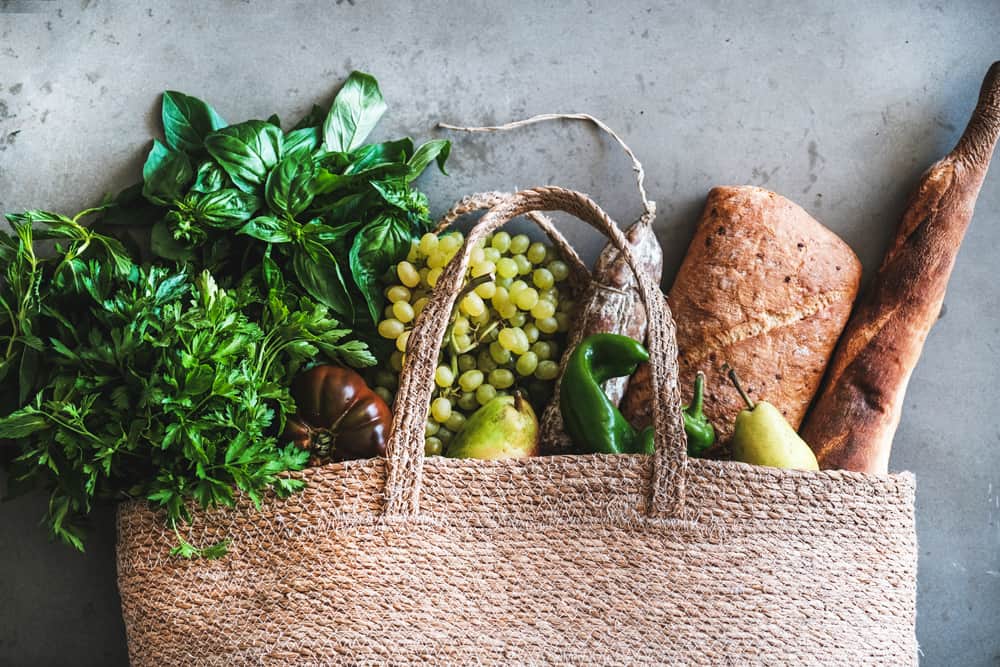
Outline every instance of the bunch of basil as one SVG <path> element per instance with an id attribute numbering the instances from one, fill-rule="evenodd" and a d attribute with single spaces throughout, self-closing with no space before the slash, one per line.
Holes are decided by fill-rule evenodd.
<path id="1" fill-rule="evenodd" d="M 169 209 L 153 227 L 152 250 L 161 257 L 185 262 L 196 257 L 202 266 L 237 274 L 263 262 L 269 270 L 279 271 L 354 328 L 372 330 L 385 304 L 378 280 L 392 264 L 406 257 L 411 239 L 429 229 L 427 197 L 410 185 L 434 160 L 443 173 L 451 143 L 435 139 L 415 148 L 410 138 L 374 144 L 363 144 L 387 108 L 374 77 L 354 71 L 339 92 L 327 114 L 316 107 L 290 131 L 283 133 L 276 117 L 228 126 L 207 103 L 177 92 L 164 93 L 162 113 L 166 144 L 156 141 L 144 166 L 142 194 L 149 203 Z"/>

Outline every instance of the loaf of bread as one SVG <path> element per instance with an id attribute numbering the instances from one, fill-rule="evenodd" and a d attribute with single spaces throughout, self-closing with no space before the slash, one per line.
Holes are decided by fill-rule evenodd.
<path id="1" fill-rule="evenodd" d="M 840 342 L 823 389 L 802 428 L 802 435 L 815 451 L 821 468 L 834 468 L 881 475 L 887 474 L 894 434 L 900 420 L 907 385 L 920 356 L 927 334 L 939 317 L 947 285 L 1000 134 L 1000 62 L 994 62 L 986 74 L 975 111 L 956 147 L 924 173 L 910 200 L 877 274 L 855 310 Z"/>
<path id="2" fill-rule="evenodd" d="M 682 399 L 690 401 L 695 375 L 699 369 L 706 373 L 705 413 L 715 426 L 721 445 L 730 440 L 734 419 L 745 404 L 726 376 L 725 363 L 735 369 L 751 396 L 774 403 L 793 427 L 798 427 L 820 383 L 828 361 L 849 315 L 859 287 L 861 264 L 847 244 L 794 203 L 777 194 L 758 187 L 717 187 L 711 190 L 694 236 L 668 298 L 676 322 Z M 623 414 L 639 427 L 649 422 L 652 399 L 648 382 L 634 376 L 622 405 Z"/>

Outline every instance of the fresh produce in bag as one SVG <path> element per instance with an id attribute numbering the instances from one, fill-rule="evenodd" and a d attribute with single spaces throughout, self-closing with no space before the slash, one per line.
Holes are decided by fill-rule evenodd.
<path id="1" fill-rule="evenodd" d="M 426 430 L 426 455 L 442 454 L 473 413 L 499 396 L 509 396 L 521 389 L 536 411 L 550 399 L 574 303 L 566 283 L 571 267 L 547 244 L 502 231 L 490 236 L 473 250 L 465 288 L 457 301 L 442 347 L 434 380 L 436 385 L 430 406 Z M 428 233 L 412 243 L 406 258 L 393 267 L 394 280 L 384 289 L 388 302 L 377 332 L 396 346 L 390 357 L 390 368 L 372 373 L 375 390 L 391 403 L 407 344 L 431 291 L 443 270 L 461 246 L 463 238 L 459 231 L 439 235 Z"/>

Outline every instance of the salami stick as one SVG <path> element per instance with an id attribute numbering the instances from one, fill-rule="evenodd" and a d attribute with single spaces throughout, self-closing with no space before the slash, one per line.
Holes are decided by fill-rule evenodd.
<path id="1" fill-rule="evenodd" d="M 886 474 L 893 437 L 900 419 L 905 390 L 931 326 L 937 321 L 955 259 L 967 228 L 1000 131 L 1000 62 L 995 62 L 988 71 L 981 90 L 978 104 L 961 139 L 953 150 L 924 174 L 904 213 L 902 221 L 871 287 L 858 303 L 837 348 L 821 393 L 800 431 L 804 439 L 813 447 L 822 468 L 839 468 L 875 474 Z"/>
<path id="2" fill-rule="evenodd" d="M 561 364 L 560 374 L 570 352 L 583 337 L 596 333 L 616 333 L 626 335 L 643 342 L 646 335 L 646 315 L 638 294 L 638 286 L 629 268 L 612 245 L 608 244 L 598 258 L 592 280 L 582 296 Z M 544 114 L 498 126 L 476 127 L 464 127 L 442 123 L 438 125 L 446 129 L 471 132 L 497 132 L 510 130 L 545 121 L 565 119 L 589 121 L 609 134 L 622 148 L 631 161 L 644 210 L 638 221 L 625 232 L 641 270 L 658 283 L 662 276 L 662 251 L 652 227 L 655 216 L 655 203 L 648 199 L 644 184 L 645 172 L 635 154 L 614 130 L 602 121 L 588 114 L 569 114 Z M 541 422 L 541 441 L 544 449 L 550 452 L 564 452 L 572 449 L 572 444 L 564 432 L 559 405 L 559 383 L 557 382 L 553 400 L 543 412 Z M 604 391 L 616 406 L 625 394 L 628 378 L 615 378 L 604 384 Z"/>

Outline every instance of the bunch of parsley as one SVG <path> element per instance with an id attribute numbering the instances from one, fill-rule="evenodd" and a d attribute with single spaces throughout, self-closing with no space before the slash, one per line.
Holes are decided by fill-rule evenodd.
<path id="1" fill-rule="evenodd" d="M 426 198 L 409 184 L 434 159 L 442 167 L 450 146 L 432 141 L 415 150 L 411 140 L 361 145 L 386 108 L 373 78 L 356 72 L 346 82 L 324 120 L 317 108 L 295 129 L 283 134 L 276 118 L 227 126 L 207 104 L 178 92 L 163 95 L 164 143 L 156 141 L 143 169 L 143 182 L 99 206 L 71 217 L 38 210 L 7 216 L 12 233 L 0 231 L 0 452 L 14 452 L 9 479 L 14 491 L 42 485 L 51 491 L 47 522 L 54 536 L 82 550 L 87 515 L 97 499 L 145 498 L 163 509 L 171 526 L 188 519 L 191 500 L 203 507 L 232 505 L 237 488 L 258 504 L 268 487 L 283 496 L 298 490 L 302 483 L 281 473 L 304 468 L 308 455 L 281 440 L 285 418 L 296 410 L 288 389 L 293 375 L 310 364 L 327 361 L 361 367 L 376 363 L 365 341 L 382 306 L 380 276 L 406 253 L 411 239 L 428 228 Z M 199 550 L 181 539 L 176 554 L 214 556 L 224 553 L 224 544 Z"/>

